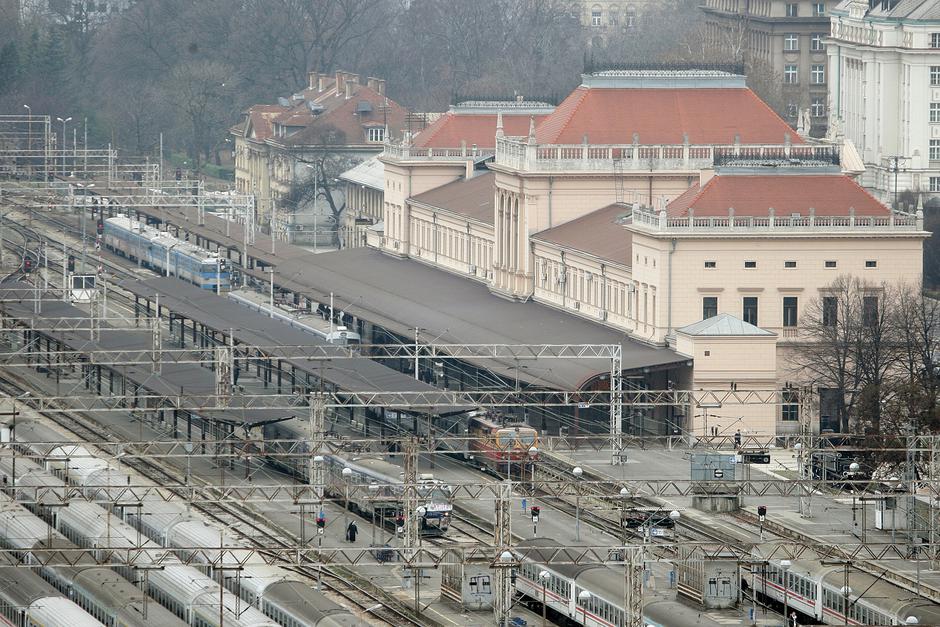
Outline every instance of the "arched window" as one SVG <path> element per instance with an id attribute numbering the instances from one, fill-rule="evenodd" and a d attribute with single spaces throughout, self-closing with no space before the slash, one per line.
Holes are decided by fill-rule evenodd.
<path id="1" fill-rule="evenodd" d="M 636 25 L 636 9 L 632 6 L 630 6 L 626 9 L 624 21 L 624 27 L 633 29 Z"/>
<path id="2" fill-rule="evenodd" d="M 597 27 L 601 26 L 602 22 L 602 7 L 599 5 L 595 5 L 591 10 L 591 24 L 593 27 Z"/>

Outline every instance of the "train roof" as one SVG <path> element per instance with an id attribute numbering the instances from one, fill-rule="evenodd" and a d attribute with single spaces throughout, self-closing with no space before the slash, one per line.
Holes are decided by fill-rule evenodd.
<path id="1" fill-rule="evenodd" d="M 355 626 L 362 625 L 362 621 L 348 610 L 319 593 L 312 594 L 310 587 L 298 581 L 281 581 L 269 585 L 264 595 L 265 600 L 269 603 L 275 604 L 283 610 L 290 613 L 300 624 L 307 625 Z M 323 621 L 328 617 L 329 621 Z"/>
<path id="2" fill-rule="evenodd" d="M 41 625 L 45 627 L 95 627 L 104 626 L 101 622 L 94 618 L 71 600 L 61 596 L 53 595 L 35 600 L 29 604 L 30 625 Z"/>
<path id="3" fill-rule="evenodd" d="M 852 568 L 849 572 L 849 586 L 853 592 L 851 601 L 858 600 L 899 618 L 902 622 L 909 616 L 917 617 L 920 625 L 940 625 L 940 607 L 881 578 Z M 845 583 L 845 575 L 843 567 L 836 566 L 823 576 L 823 581 L 830 589 L 841 590 Z"/>
<path id="4" fill-rule="evenodd" d="M 180 252 L 201 262 L 214 262 L 221 257 L 218 254 L 176 237 L 167 232 L 161 231 L 123 215 L 107 219 L 105 222 L 122 229 L 138 233 L 147 239 L 165 248 L 173 247 L 174 251 Z"/>

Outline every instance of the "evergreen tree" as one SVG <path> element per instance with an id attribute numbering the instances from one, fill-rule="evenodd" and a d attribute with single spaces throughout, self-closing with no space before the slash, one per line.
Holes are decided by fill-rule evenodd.
<path id="1" fill-rule="evenodd" d="M 20 68 L 19 51 L 15 41 L 10 41 L 0 49 L 0 94 L 6 93 L 10 92 L 14 88 L 20 73 Z"/>

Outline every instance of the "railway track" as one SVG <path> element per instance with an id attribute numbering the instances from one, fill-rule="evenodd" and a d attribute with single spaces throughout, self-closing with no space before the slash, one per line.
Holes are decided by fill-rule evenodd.
<path id="1" fill-rule="evenodd" d="M 358 607 L 371 616 L 390 625 L 424 625 L 435 624 L 424 618 L 416 618 L 409 607 L 394 597 L 376 589 L 357 575 L 341 567 L 315 564 L 298 566 L 289 564 L 279 565 L 313 580 L 319 579 L 324 587 Z M 263 552 L 267 548 L 288 548 L 298 546 L 293 534 L 254 511 L 226 504 L 200 502 L 193 507 Z M 78 412 L 39 413 L 84 442 L 121 441 L 90 418 Z M 160 485 L 183 485 L 187 476 L 173 468 L 150 459 L 134 458 L 124 461 L 129 467 Z M 17 376 L 5 372 L 0 381 L 0 391 L 11 396 L 19 396 L 26 391 L 32 391 L 33 385 Z M 167 490 L 185 500 L 186 494 L 177 489 L 167 487 Z"/>

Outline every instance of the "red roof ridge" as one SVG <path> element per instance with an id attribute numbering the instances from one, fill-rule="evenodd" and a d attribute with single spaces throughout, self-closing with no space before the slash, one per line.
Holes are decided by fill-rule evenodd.
<path id="1" fill-rule="evenodd" d="M 559 137 L 568 126 L 590 90 L 591 89 L 582 85 L 576 88 L 565 100 L 573 97 L 577 99 L 574 102 L 568 109 L 567 114 L 562 123 L 555 131 L 551 140 L 544 143 L 553 143 L 555 138 Z M 542 124 L 553 120 L 561 106 L 560 105 L 542 121 Z"/>
<path id="2" fill-rule="evenodd" d="M 886 205 L 857 182 L 855 178 L 841 174 L 846 178 L 856 187 L 863 193 L 870 198 L 879 204 L 886 207 L 893 212 L 893 209 L 892 209 Z"/>
<path id="3" fill-rule="evenodd" d="M 413 142 L 417 146 L 416 140 L 420 137 L 423 145 L 426 145 L 435 138 L 446 123 L 448 119 L 453 117 L 453 112 L 448 111 L 431 124 L 420 131 L 413 137 Z M 422 136 L 426 135 L 427 139 L 425 140 Z"/>
<path id="4" fill-rule="evenodd" d="M 767 103 L 759 97 L 749 87 L 744 87 L 745 91 L 754 99 L 758 101 L 763 107 L 783 125 L 787 128 L 791 138 L 791 143 L 803 144 L 804 142 L 800 135 L 792 131 L 792 127 Z"/>

